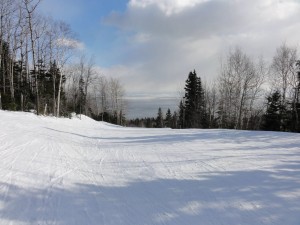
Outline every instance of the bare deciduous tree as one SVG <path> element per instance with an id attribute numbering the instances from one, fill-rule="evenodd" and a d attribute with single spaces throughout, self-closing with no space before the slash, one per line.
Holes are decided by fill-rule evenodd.
<path id="1" fill-rule="evenodd" d="M 35 83 L 36 103 L 36 107 L 37 115 L 39 115 L 39 106 L 40 108 L 39 101 L 39 96 L 38 83 L 38 79 L 36 69 L 36 65 L 37 61 L 36 60 L 35 47 L 35 43 L 38 38 L 38 36 L 35 36 L 34 31 L 34 13 L 41 0 L 22 0 L 23 4 L 24 7 L 27 13 L 27 18 L 30 37 L 31 46 L 32 60 L 33 66 L 33 70 L 35 74 Z"/>
<path id="2" fill-rule="evenodd" d="M 282 103 L 285 107 L 287 104 L 287 99 L 289 99 L 293 98 L 293 94 L 294 92 L 293 88 L 295 88 L 297 84 L 296 67 L 297 54 L 297 50 L 295 47 L 291 47 L 287 46 L 284 42 L 279 48 L 277 48 L 275 56 L 273 57 L 273 61 L 271 65 L 271 70 L 270 77 L 272 81 L 272 86 L 281 90 L 282 99 Z"/>
<path id="3" fill-rule="evenodd" d="M 221 75 L 219 78 L 219 89 L 220 93 L 219 106 L 219 120 L 221 127 L 229 128 L 242 129 L 246 128 L 253 111 L 254 102 L 259 93 L 264 80 L 264 76 L 262 69 L 263 64 L 258 65 L 250 59 L 250 57 L 243 53 L 241 49 L 237 48 L 234 51 L 229 53 L 226 63 L 222 65 Z"/>

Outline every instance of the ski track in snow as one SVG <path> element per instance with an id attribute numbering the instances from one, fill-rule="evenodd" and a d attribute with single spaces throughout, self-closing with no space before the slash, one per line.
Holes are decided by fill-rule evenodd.
<path id="1" fill-rule="evenodd" d="M 123 225 L 180 224 L 227 225 L 231 224 L 252 225 L 300 225 L 300 134 L 268 132 L 221 130 L 183 130 L 124 128 L 100 122 L 96 122 L 86 117 L 70 119 L 63 119 L 39 117 L 29 113 L 19 113 L 0 111 L 0 224 L 78 225 L 85 224 Z"/>

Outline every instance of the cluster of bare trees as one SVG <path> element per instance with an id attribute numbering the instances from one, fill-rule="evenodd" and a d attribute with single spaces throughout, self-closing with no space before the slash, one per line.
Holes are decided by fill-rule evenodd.
<path id="1" fill-rule="evenodd" d="M 119 79 L 110 77 L 112 78 L 107 79 L 107 78 L 103 76 L 99 76 L 96 80 L 93 85 L 93 95 L 91 95 L 91 100 L 93 112 L 97 113 L 97 115 L 101 116 L 101 120 L 103 120 L 121 125 L 124 125 L 125 121 L 125 112 L 127 104 L 124 99 L 125 91 Z"/>
<path id="2" fill-rule="evenodd" d="M 71 111 L 91 116 L 96 119 L 111 122 L 118 124 L 124 124 L 125 105 L 124 96 L 125 92 L 120 80 L 116 78 L 108 78 L 100 74 L 99 69 L 95 66 L 93 58 L 88 59 L 82 55 L 78 63 L 74 63 L 68 67 L 67 73 L 66 90 L 66 94 L 67 102 L 69 102 L 69 111 Z"/>
<path id="3" fill-rule="evenodd" d="M 287 120 L 294 120 L 295 123 L 299 124 L 298 117 L 299 109 L 299 68 L 297 65 L 298 56 L 296 47 L 291 47 L 283 44 L 277 49 L 272 61 L 268 64 L 261 58 L 253 59 L 245 53 L 239 48 L 229 52 L 225 60 L 221 65 L 220 75 L 214 83 L 210 86 L 205 87 L 205 97 L 209 127 L 214 127 L 236 129 L 260 129 L 264 119 L 265 112 L 268 107 L 266 100 L 268 95 L 277 91 L 281 94 L 280 103 L 285 110 Z M 286 127 L 281 130 L 291 130 Z M 289 116 L 287 112 L 291 112 Z M 285 113 L 282 111 L 279 113 Z"/>
<path id="4" fill-rule="evenodd" d="M 297 65 L 297 60 L 299 60 L 297 53 L 297 48 L 293 48 L 289 47 L 285 43 L 276 50 L 276 55 L 274 56 L 273 61 L 271 65 L 271 69 L 270 74 L 272 74 L 271 80 L 271 84 L 274 89 L 279 90 L 282 96 L 282 103 L 286 108 L 289 102 L 293 102 L 297 101 L 298 96 L 297 90 L 299 86 L 299 79 L 298 75 L 299 69 Z"/>
<path id="5" fill-rule="evenodd" d="M 262 60 L 255 62 L 238 48 L 234 51 L 229 53 L 227 57 L 226 62 L 222 65 L 221 74 L 218 79 L 218 89 L 220 93 L 218 105 L 219 125 L 221 127 L 240 129 L 248 129 L 250 120 L 256 113 L 253 107 L 261 92 L 261 88 L 267 74 L 267 70 L 265 64 Z M 211 103 L 211 100 L 207 101 Z"/>
<path id="6" fill-rule="evenodd" d="M 43 85 L 41 84 L 45 73 L 50 71 L 51 66 L 55 65 L 61 72 L 63 71 L 71 50 L 77 47 L 71 44 L 73 37 L 71 30 L 68 25 L 61 21 L 57 21 L 51 18 L 42 16 L 38 13 L 37 9 L 41 0 L 0 0 L 0 47 L 1 83 L 0 88 L 2 96 L 2 107 L 11 108 L 17 108 L 23 110 L 28 109 L 32 107 L 32 100 L 38 115 L 43 107 L 43 110 L 48 103 L 48 108 L 53 114 L 58 115 L 60 110 L 59 108 L 61 96 L 60 96 L 63 80 L 62 72 L 59 76 L 52 74 L 47 79 L 51 79 L 52 85 L 52 96 L 50 105 L 47 101 L 42 102 Z"/>
<path id="7" fill-rule="evenodd" d="M 73 112 L 97 116 L 101 115 L 102 119 L 117 117 L 116 122 L 121 123 L 124 112 L 124 99 L 123 101 L 124 90 L 118 79 L 112 79 L 108 80 L 99 74 L 92 58 L 88 60 L 84 57 L 80 57 L 76 64 L 77 51 L 79 42 L 75 39 L 74 35 L 68 24 L 42 15 L 38 13 L 38 8 L 41 0 L 0 0 L 0 109 L 19 110 L 23 111 L 32 109 L 36 110 L 37 114 L 51 114 L 56 116 L 63 115 Z"/>

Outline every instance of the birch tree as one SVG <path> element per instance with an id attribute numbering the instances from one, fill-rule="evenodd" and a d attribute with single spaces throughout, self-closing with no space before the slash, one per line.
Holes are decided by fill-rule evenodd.
<path id="1" fill-rule="evenodd" d="M 70 58 L 73 50 L 76 49 L 76 41 L 74 41 L 72 32 L 69 25 L 61 21 L 56 25 L 56 29 L 57 34 L 55 42 L 56 46 L 55 59 L 59 68 L 61 73 L 59 79 L 58 93 L 57 97 L 57 101 L 56 108 L 57 106 L 56 116 L 58 117 L 60 113 L 60 106 L 63 81 L 63 75 L 65 72 L 65 66 L 67 62 Z M 55 85 L 54 88 L 56 88 Z"/>
<path id="2" fill-rule="evenodd" d="M 289 128 L 287 127 L 289 118 L 288 117 L 288 113 L 290 106 L 290 102 L 292 106 L 295 105 L 296 99 L 295 90 L 297 87 L 297 71 L 296 67 L 297 55 L 297 48 L 287 46 L 284 42 L 280 47 L 276 49 L 276 52 L 272 62 L 271 67 L 270 79 L 272 82 L 272 86 L 276 89 L 280 90 L 282 110 L 281 111 L 282 116 L 281 117 L 281 130 L 284 131 Z M 296 123 L 298 123 L 297 116 L 296 118 Z M 296 107 L 291 107 L 294 108 Z"/>
<path id="3" fill-rule="evenodd" d="M 281 91 L 282 105 L 287 106 L 287 100 L 293 98 L 293 93 L 294 93 L 293 89 L 297 86 L 297 74 L 296 70 L 297 52 L 297 48 L 287 46 L 284 42 L 280 47 L 276 49 L 276 52 L 272 62 L 271 67 L 270 79 L 272 82 L 272 86 L 279 89 Z"/>
<path id="4" fill-rule="evenodd" d="M 219 81 L 220 98 L 219 101 L 219 120 L 221 127 L 228 128 L 241 129 L 245 129 L 247 126 L 247 122 L 251 113 L 249 114 L 253 109 L 254 102 L 258 94 L 263 83 L 264 77 L 263 73 L 258 70 L 262 68 L 256 65 L 259 63 L 256 63 L 240 49 L 236 48 L 234 51 L 229 53 L 227 60 L 222 66 L 222 71 L 218 81 Z"/>
<path id="5" fill-rule="evenodd" d="M 38 116 L 39 114 L 39 106 L 40 108 L 39 101 L 39 97 L 38 82 L 38 78 L 36 68 L 36 62 L 37 64 L 36 58 L 35 43 L 38 37 L 34 35 L 34 13 L 41 0 L 22 0 L 23 4 L 24 7 L 27 13 L 27 19 L 29 31 L 31 46 L 32 59 L 34 75 L 35 75 L 35 84 L 36 104 L 36 111 Z"/>
<path id="6" fill-rule="evenodd" d="M 121 84 L 119 79 L 115 78 L 111 78 L 109 82 L 110 96 L 110 98 L 111 110 L 113 116 L 114 114 L 117 118 L 117 124 L 122 124 L 122 119 L 124 111 L 125 106 L 124 101 L 124 89 Z"/>

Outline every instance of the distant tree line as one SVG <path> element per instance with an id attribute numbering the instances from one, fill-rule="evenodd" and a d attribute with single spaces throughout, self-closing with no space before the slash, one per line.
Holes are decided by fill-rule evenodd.
<path id="1" fill-rule="evenodd" d="M 108 79 L 100 75 L 92 59 L 88 60 L 83 56 L 79 57 L 75 50 L 80 46 L 68 24 L 62 21 L 58 21 L 52 18 L 43 16 L 38 13 L 38 7 L 41 0 L 0 0 L 0 109 L 9 110 L 28 111 L 33 110 L 39 115 L 67 116 L 72 112 L 93 116 L 94 118 L 120 124 L 124 124 L 124 109 L 125 105 L 123 100 L 124 90 L 118 79 Z"/>
<path id="2" fill-rule="evenodd" d="M 126 125 L 130 127 L 135 127 L 154 128 L 171 128 L 175 129 L 178 128 L 178 115 L 176 111 L 172 114 L 170 109 L 169 108 L 164 116 L 164 114 L 161 108 L 162 107 L 159 107 L 157 115 L 157 117 L 148 117 L 139 119 L 139 118 L 128 120 L 126 121 Z"/>
<path id="3" fill-rule="evenodd" d="M 221 65 L 221 71 L 217 79 L 210 85 L 204 84 L 195 71 L 189 73 L 185 83 L 184 94 L 179 104 L 178 110 L 172 115 L 168 109 L 168 114 L 164 116 L 159 107 L 157 118 L 138 119 L 130 121 L 131 125 L 147 127 L 194 128 L 218 128 L 231 129 L 279 131 L 300 132 L 300 101 L 299 97 L 300 85 L 300 62 L 297 55 L 297 49 L 283 44 L 276 50 L 276 52 L 269 66 L 262 58 L 254 60 L 239 48 L 230 51 Z"/>

